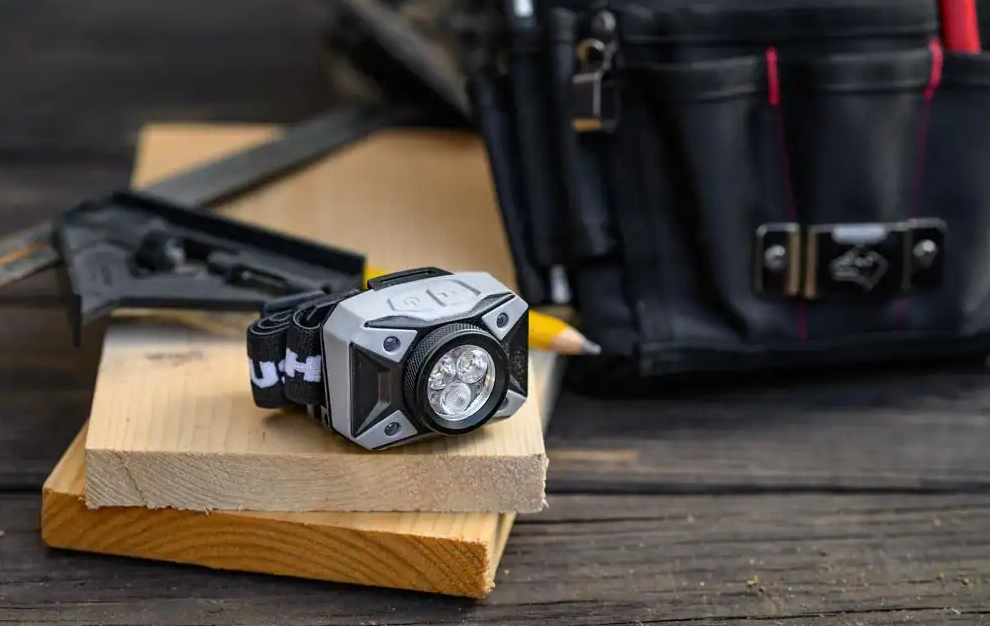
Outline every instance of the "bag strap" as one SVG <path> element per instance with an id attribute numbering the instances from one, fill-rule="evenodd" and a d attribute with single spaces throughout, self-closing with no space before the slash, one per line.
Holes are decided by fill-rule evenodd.
<path id="1" fill-rule="evenodd" d="M 261 317 L 250 325 L 247 331 L 247 353 L 249 364 L 253 402 L 260 408 L 275 408 L 325 406 L 321 333 L 322 325 L 340 302 L 361 292 L 360 288 L 348 291 L 329 295 L 321 292 L 304 294 L 269 303 Z"/>

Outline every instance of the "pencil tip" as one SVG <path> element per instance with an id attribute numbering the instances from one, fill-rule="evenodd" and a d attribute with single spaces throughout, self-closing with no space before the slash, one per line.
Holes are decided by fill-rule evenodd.
<path id="1" fill-rule="evenodd" d="M 589 340 L 585 339 L 585 340 L 582 346 L 582 354 L 589 355 L 599 355 L 601 352 L 601 347 L 597 344 Z"/>

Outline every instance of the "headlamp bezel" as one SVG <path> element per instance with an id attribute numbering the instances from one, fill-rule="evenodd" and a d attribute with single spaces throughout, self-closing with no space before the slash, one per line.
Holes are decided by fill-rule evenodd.
<path id="1" fill-rule="evenodd" d="M 510 375 L 508 354 L 502 344 L 491 334 L 483 328 L 469 323 L 455 322 L 439 326 L 418 340 L 405 366 L 403 373 L 405 403 L 423 425 L 434 432 L 447 435 L 461 435 L 480 428 L 497 414 L 507 395 Z M 470 416 L 462 419 L 451 420 L 434 411 L 428 399 L 428 381 L 430 373 L 438 361 L 451 350 L 464 345 L 475 345 L 489 353 L 492 360 L 495 372 L 494 386 L 489 397 L 483 405 Z"/>

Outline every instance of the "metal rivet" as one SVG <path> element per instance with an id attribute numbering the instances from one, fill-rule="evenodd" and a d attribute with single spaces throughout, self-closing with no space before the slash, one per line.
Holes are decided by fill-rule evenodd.
<path id="1" fill-rule="evenodd" d="M 390 422 L 392 423 L 387 424 L 384 430 L 384 434 L 389 437 L 393 436 L 398 433 L 401 427 L 399 423 L 395 422 Z"/>
<path id="2" fill-rule="evenodd" d="M 503 312 L 498 315 L 496 319 L 496 325 L 500 328 L 504 327 L 508 323 L 508 319 L 509 319 L 507 314 Z"/>
<path id="3" fill-rule="evenodd" d="M 605 11 L 601 11 L 594 16 L 591 23 L 591 31 L 598 36 L 604 36 L 613 34 L 616 30 L 617 26 L 617 21 L 615 17 L 611 12 Z"/>
<path id="4" fill-rule="evenodd" d="M 783 270 L 787 267 L 787 249 L 782 245 L 777 244 L 767 248 L 764 253 L 764 266 L 769 270 L 773 272 L 779 272 Z"/>
<path id="5" fill-rule="evenodd" d="M 383 345 L 384 350 L 388 352 L 392 352 L 398 349 L 400 345 L 400 342 L 398 338 L 394 336 L 389 336 L 384 340 Z"/>
<path id="6" fill-rule="evenodd" d="M 913 254 L 920 264 L 925 267 L 930 266 L 939 252 L 938 246 L 935 242 L 929 239 L 925 239 L 918 242 L 913 249 Z"/>
<path id="7" fill-rule="evenodd" d="M 592 39 L 586 39 L 577 44 L 575 51 L 578 60 L 585 66 L 590 68 L 593 67 L 597 68 L 601 65 L 608 52 L 606 44 L 598 40 Z"/>

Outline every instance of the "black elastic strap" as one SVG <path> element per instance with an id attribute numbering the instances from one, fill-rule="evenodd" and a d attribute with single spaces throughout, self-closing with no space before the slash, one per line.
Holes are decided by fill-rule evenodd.
<path id="1" fill-rule="evenodd" d="M 294 307 L 268 312 L 250 325 L 247 331 L 247 354 L 249 361 L 252 393 L 255 404 L 262 408 L 321 405 L 325 403 L 323 380 L 322 343 L 320 338 L 322 326 L 339 302 L 361 292 L 357 289 L 335 294 L 317 294 L 308 300 L 290 301 Z"/>
<path id="2" fill-rule="evenodd" d="M 287 404 L 283 391 L 284 362 L 287 331 L 291 322 L 292 310 L 287 310 L 274 313 L 257 320 L 250 325 L 247 332 L 247 351 L 249 362 L 252 393 L 255 404 L 263 408 L 280 408 Z"/>

